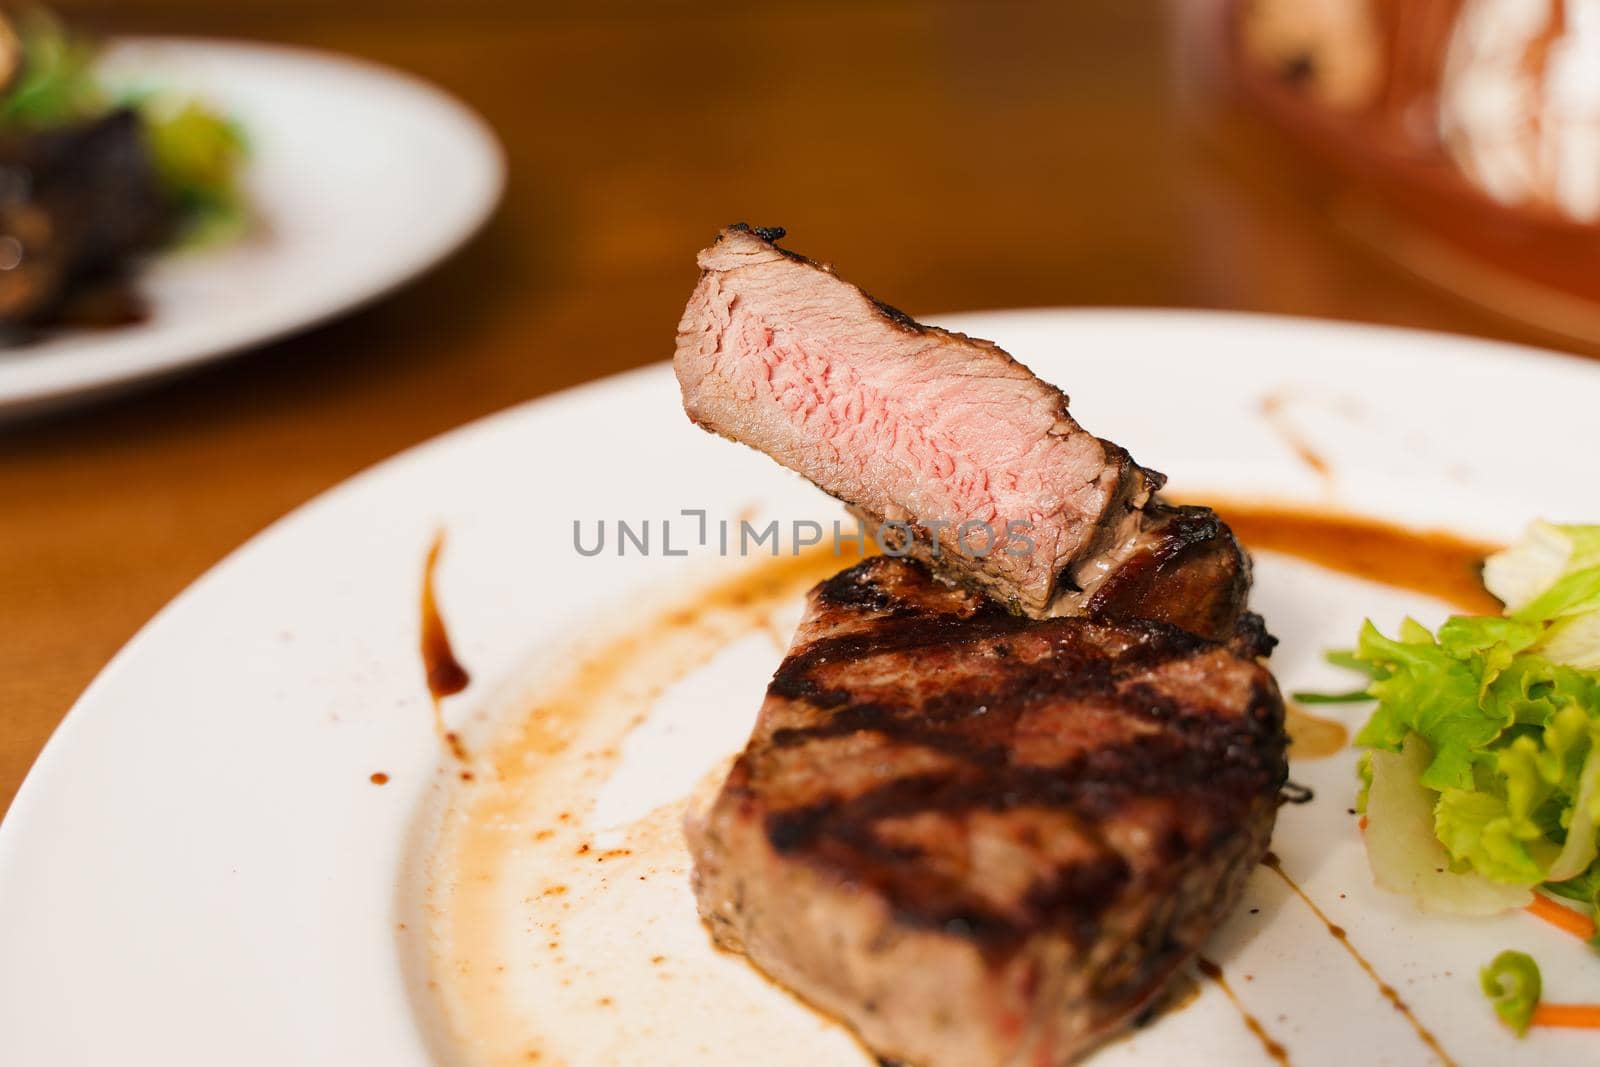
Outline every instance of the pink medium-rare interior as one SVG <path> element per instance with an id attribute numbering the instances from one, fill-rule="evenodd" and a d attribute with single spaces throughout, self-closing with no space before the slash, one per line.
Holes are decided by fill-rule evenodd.
<path id="1" fill-rule="evenodd" d="M 732 234 L 701 255 L 705 272 L 680 329 L 679 371 L 690 416 L 711 428 L 763 450 L 832 493 L 889 519 L 953 523 L 939 533 L 946 551 L 959 551 L 956 523 L 981 520 L 995 529 L 997 541 L 987 563 L 1012 574 L 1020 586 L 1042 594 L 1059 564 L 1071 558 L 1094 531 L 1106 504 L 1104 447 L 1065 415 L 1064 399 L 993 345 L 938 331 L 903 328 L 888 318 L 857 289 L 748 235 Z M 1036 548 L 1026 557 L 1004 555 L 1006 523 L 1024 520 Z M 967 539 L 974 550 L 984 548 L 985 532 L 977 529 Z"/>

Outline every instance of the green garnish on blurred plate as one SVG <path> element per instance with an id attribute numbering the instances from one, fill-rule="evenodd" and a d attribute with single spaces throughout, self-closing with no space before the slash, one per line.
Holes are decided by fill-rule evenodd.
<path id="1" fill-rule="evenodd" d="M 139 116 L 156 170 L 182 217 L 181 243 L 207 243 L 238 234 L 248 222 L 248 210 L 238 180 L 249 149 L 242 130 L 235 122 L 199 101 L 159 90 L 118 93 L 103 84 L 96 70 L 97 44 L 73 33 L 56 17 L 37 9 L 15 17 L 10 24 L 8 72 L 0 76 L 0 128 L 31 133 L 99 117 L 119 108 L 131 108 Z"/>

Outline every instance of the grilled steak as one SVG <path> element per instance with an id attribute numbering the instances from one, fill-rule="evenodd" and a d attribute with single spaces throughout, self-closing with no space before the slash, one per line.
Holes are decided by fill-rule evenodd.
<path id="1" fill-rule="evenodd" d="M 719 945 L 739 952 L 811 1003 L 846 1022 L 878 1055 L 922 1067 L 1048 1067 L 1068 1063 L 1116 1031 L 1153 997 L 1231 908 L 1269 839 L 1286 770 L 1282 702 L 1271 676 L 1252 657 L 1266 650 L 1248 627 L 1232 649 L 1162 623 L 1022 618 L 967 590 L 940 581 L 914 561 L 878 556 L 814 588 L 793 646 L 772 682 L 752 737 L 708 812 L 693 815 L 688 828 L 698 906 Z"/>
<path id="2" fill-rule="evenodd" d="M 687 412 L 696 423 L 765 452 L 853 507 L 870 524 L 906 524 L 913 552 L 934 566 L 1033 617 L 1083 611 L 1100 585 L 1130 560 L 1141 575 L 1172 534 L 1172 514 L 1153 497 L 1164 476 L 1139 466 L 1119 447 L 1084 430 L 1069 414 L 1066 397 L 993 344 L 917 323 L 837 277 L 831 270 L 772 243 L 782 231 L 754 231 L 742 225 L 728 228 L 697 258 L 703 274 L 679 325 L 675 364 Z M 1224 526 L 1213 518 L 1211 549 L 1162 556 L 1164 576 L 1202 557 L 1248 577 L 1248 564 Z M 1225 636 L 1244 604 L 1243 596 L 1218 599 L 1204 634 Z M 1139 581 L 1130 577 L 1114 596 L 1117 602 L 1154 601 L 1127 591 Z"/>

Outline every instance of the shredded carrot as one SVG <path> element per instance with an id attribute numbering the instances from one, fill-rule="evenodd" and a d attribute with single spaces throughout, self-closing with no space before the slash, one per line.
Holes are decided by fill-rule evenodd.
<path id="1" fill-rule="evenodd" d="M 1530 1021 L 1530 1026 L 1538 1026 L 1589 1029 L 1600 1029 L 1600 1004 L 1548 1004 L 1542 1003 L 1536 1006 Z"/>
<path id="2" fill-rule="evenodd" d="M 1596 925 L 1593 919 L 1573 909 L 1560 904 L 1545 896 L 1535 893 L 1532 903 L 1526 906 L 1526 910 L 1535 916 L 1583 940 L 1593 939 L 1596 934 Z"/>
<path id="3" fill-rule="evenodd" d="M 1363 814 L 1358 823 L 1358 827 L 1360 831 L 1365 832 L 1368 826 L 1368 817 Z"/>

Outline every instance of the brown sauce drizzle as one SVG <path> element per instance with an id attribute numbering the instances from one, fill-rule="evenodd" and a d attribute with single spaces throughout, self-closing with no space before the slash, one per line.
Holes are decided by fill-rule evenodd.
<path id="1" fill-rule="evenodd" d="M 1346 747 L 1349 736 L 1348 729 L 1339 721 L 1311 714 L 1298 704 L 1291 701 L 1285 701 L 1286 716 L 1285 725 L 1289 738 L 1291 758 L 1298 760 L 1310 760 L 1331 757 Z"/>
<path id="2" fill-rule="evenodd" d="M 1503 606 L 1482 587 L 1481 561 L 1500 547 L 1439 530 L 1416 530 L 1374 519 L 1309 508 L 1237 502 L 1213 502 L 1213 506 L 1247 547 L 1292 555 L 1332 570 L 1435 597 L 1474 614 L 1499 614 Z"/>
<path id="3" fill-rule="evenodd" d="M 438 607 L 435 585 L 435 574 L 445 539 L 444 530 L 435 533 L 425 560 L 420 599 L 420 651 L 434 714 L 436 728 L 453 756 L 464 761 L 468 755 L 458 735 L 444 729 L 441 705 L 442 700 L 465 689 L 470 684 L 470 675 L 455 656 L 444 621 Z"/>
<path id="4" fill-rule="evenodd" d="M 1286 410 L 1290 397 L 1282 392 L 1273 392 L 1261 398 L 1259 409 L 1261 414 L 1279 438 L 1296 456 L 1301 462 L 1325 483 L 1331 483 L 1333 479 L 1332 466 L 1305 438 L 1290 418 Z"/>
<path id="5" fill-rule="evenodd" d="M 1258 1039 L 1267 1055 L 1280 1064 L 1287 1066 L 1290 1062 L 1286 1047 L 1269 1035 L 1263 1025 L 1243 1004 L 1226 979 L 1222 967 L 1205 957 L 1196 957 L 1196 964 L 1201 973 L 1216 984 L 1231 1002 L 1240 1015 L 1246 1026 Z"/>
<path id="6" fill-rule="evenodd" d="M 1456 1061 L 1446 1052 L 1433 1033 L 1421 1023 L 1393 986 L 1384 981 L 1364 955 L 1351 944 L 1344 928 L 1332 922 L 1325 913 L 1283 869 L 1278 857 L 1269 851 L 1263 858 L 1263 864 L 1272 870 L 1297 897 L 1307 906 L 1375 984 L 1379 991 L 1409 1023 L 1420 1038 L 1446 1067 L 1457 1067 Z"/>

